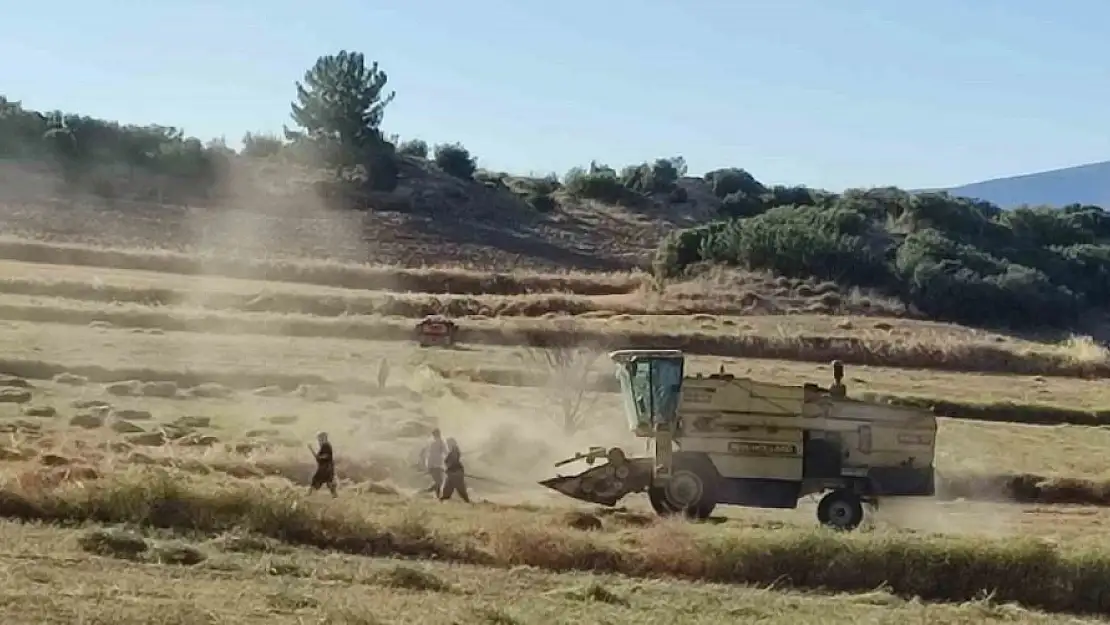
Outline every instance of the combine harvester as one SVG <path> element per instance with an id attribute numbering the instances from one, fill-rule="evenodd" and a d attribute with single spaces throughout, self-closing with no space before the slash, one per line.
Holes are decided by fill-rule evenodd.
<path id="1" fill-rule="evenodd" d="M 584 460 L 592 467 L 574 476 L 559 476 L 539 483 L 573 498 L 610 507 L 629 493 L 646 492 L 653 508 L 659 515 L 681 515 L 695 519 L 707 519 L 718 504 L 765 508 L 795 509 L 801 497 L 826 493 L 817 506 L 817 519 L 826 526 L 847 530 L 858 528 L 864 516 L 864 504 L 876 506 L 882 497 L 926 497 L 935 495 L 934 461 L 937 421 L 931 412 L 847 398 L 842 363 L 833 362 L 834 384 L 827 390 L 815 384 L 790 386 L 762 383 L 724 373 L 686 377 L 684 354 L 677 350 L 623 350 L 610 353 L 616 367 L 625 412 L 634 435 L 647 439 L 647 457 L 628 457 L 621 448 L 593 448 L 555 465 Z M 607 462 L 593 466 L 602 457 Z"/>

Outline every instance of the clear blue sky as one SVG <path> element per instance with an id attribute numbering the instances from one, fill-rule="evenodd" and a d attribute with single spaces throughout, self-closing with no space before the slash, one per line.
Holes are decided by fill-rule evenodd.
<path id="1" fill-rule="evenodd" d="M 202 139 L 223 135 L 234 145 L 245 131 L 278 131 L 287 122 L 295 82 L 318 56 L 347 47 L 381 63 L 398 95 L 384 117 L 385 132 L 437 142 L 463 142 L 486 168 L 559 173 L 594 159 L 616 166 L 662 156 L 684 155 L 693 174 L 724 166 L 742 166 L 767 183 L 805 183 L 831 189 L 890 184 L 908 187 L 946 186 L 1110 158 L 1107 112 L 1110 101 L 1110 3 L 1105 0 L 565 0 L 553 3 L 536 0 L 267 0 L 123 0 L 27 2 L 0 0 L 1 92 L 33 108 L 67 110 L 129 122 L 173 124 Z"/>

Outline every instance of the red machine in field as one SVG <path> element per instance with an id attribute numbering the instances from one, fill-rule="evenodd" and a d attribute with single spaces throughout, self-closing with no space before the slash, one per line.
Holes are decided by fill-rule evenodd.
<path id="1" fill-rule="evenodd" d="M 441 315 L 429 315 L 416 324 L 415 330 L 416 334 L 416 339 L 421 347 L 437 346 L 442 347 L 450 347 L 455 344 L 458 330 L 457 324 L 450 319 Z"/>

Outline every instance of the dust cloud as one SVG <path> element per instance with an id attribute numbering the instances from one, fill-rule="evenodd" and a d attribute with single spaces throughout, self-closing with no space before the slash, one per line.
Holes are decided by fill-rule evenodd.
<path id="1" fill-rule="evenodd" d="M 475 475 L 474 489 L 491 491 L 524 502 L 552 494 L 536 482 L 556 475 L 554 463 L 595 446 L 619 446 L 631 454 L 635 453 L 637 441 L 629 431 L 615 395 L 588 390 L 580 427 L 569 432 L 562 424 L 563 415 L 553 394 L 578 392 L 572 388 L 530 387 L 504 387 L 478 383 L 468 384 L 446 379 L 429 368 L 418 368 L 414 387 L 424 398 L 424 410 L 446 437 L 455 437 L 463 451 L 468 473 Z M 563 471 L 576 472 L 587 468 L 583 465 L 568 465 Z M 602 362 L 598 370 L 601 375 L 609 373 Z"/>
<path id="2" fill-rule="evenodd" d="M 923 532 L 1001 537 L 1017 534 L 1023 508 L 1017 505 L 1006 503 L 1007 494 L 1000 485 L 988 480 L 978 483 L 953 485 L 945 479 L 945 475 L 978 474 L 997 473 L 997 467 L 988 466 L 978 459 L 992 457 L 987 449 L 978 454 L 974 448 L 969 449 L 966 437 L 957 444 L 947 439 L 955 434 L 946 427 L 945 419 L 939 419 L 935 463 L 937 467 L 937 493 L 935 498 L 908 498 L 883 501 L 877 515 L 880 523 Z M 952 449 L 960 449 L 959 455 L 952 453 Z"/>
<path id="3" fill-rule="evenodd" d="M 621 446 L 631 453 L 637 448 L 614 397 L 585 390 L 583 426 L 570 434 L 562 427 L 558 404 L 563 393 L 577 393 L 553 369 L 547 373 L 553 379 L 542 388 L 503 387 L 448 379 L 431 367 L 420 365 L 424 351 L 413 345 L 408 349 L 391 346 L 389 358 L 391 373 L 386 388 L 370 392 L 380 362 L 350 362 L 351 370 L 362 372 L 368 384 L 368 397 L 348 398 L 336 405 L 330 418 L 320 417 L 315 429 L 328 429 L 340 455 L 355 467 L 384 466 L 396 486 L 419 489 L 427 480 L 418 467 L 419 454 L 433 426 L 459 441 L 476 495 L 485 493 L 521 503 L 550 492 L 536 483 L 555 474 L 554 462 L 596 445 Z M 361 234 L 364 226 L 358 211 L 339 213 L 326 207 L 306 182 L 290 189 L 306 169 L 269 162 L 251 169 L 235 169 L 228 205 L 194 211 L 191 218 L 199 221 L 190 230 L 201 233 L 196 243 L 205 262 L 219 262 L 219 257 L 244 256 L 256 259 L 280 257 L 287 243 L 296 236 L 298 248 L 314 247 L 325 253 L 332 250 L 361 250 L 360 256 L 368 256 Z M 208 300 L 232 287 L 227 279 L 199 275 L 180 306 L 204 307 Z M 186 369 L 200 363 L 205 355 L 184 350 L 166 354 L 167 364 Z M 238 424 L 245 429 L 265 428 L 265 410 L 243 410 L 241 418 L 255 420 Z M 364 413 L 364 419 L 350 426 L 343 413 L 353 411 Z M 603 359 L 590 369 L 601 375 L 611 374 L 607 361 Z M 292 397 L 281 408 L 291 412 L 306 406 Z M 311 442 L 310 432 L 302 427 L 301 433 Z M 209 276 L 220 272 L 204 271 Z"/>
<path id="4" fill-rule="evenodd" d="M 315 247 L 321 251 L 363 249 L 361 220 L 355 215 L 343 214 L 327 209 L 310 184 L 312 168 L 271 159 L 263 161 L 236 161 L 229 173 L 224 201 L 216 205 L 190 210 L 188 231 L 196 233 L 194 243 L 202 270 L 189 281 L 189 287 L 177 305 L 188 308 L 205 308 L 211 299 L 242 288 L 244 284 L 221 278 L 218 263 L 230 258 L 256 261 L 289 257 L 286 249 Z M 202 364 L 205 355 L 190 351 L 186 348 L 166 354 L 168 366 L 185 370 Z M 264 428 L 266 423 L 241 423 L 247 429 Z M 263 413 L 247 410 L 240 416 L 253 415 L 259 420 Z M 263 340 L 293 336 L 278 333 Z M 267 276 L 261 273 L 250 278 L 265 280 Z M 367 363 L 352 363 L 353 368 L 362 368 Z M 282 363 L 272 363 L 273 368 L 282 370 Z M 267 323 L 280 329 L 271 317 Z M 251 342 L 242 342 L 248 350 Z M 256 295 L 266 296 L 264 289 Z M 296 371 L 280 371 L 296 375 Z M 246 361 L 250 354 L 243 354 Z"/>

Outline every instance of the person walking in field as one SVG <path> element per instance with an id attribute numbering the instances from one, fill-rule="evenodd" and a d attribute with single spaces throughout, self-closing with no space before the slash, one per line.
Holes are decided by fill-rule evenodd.
<path id="1" fill-rule="evenodd" d="M 390 371 L 389 361 L 386 358 L 382 358 L 379 367 L 377 378 L 379 389 L 384 389 L 387 383 Z"/>
<path id="2" fill-rule="evenodd" d="M 451 498 L 456 491 L 464 502 L 470 503 L 465 478 L 465 473 L 458 444 L 454 438 L 448 438 L 446 442 L 448 451 L 445 457 L 445 479 L 438 498 L 443 501 Z"/>
<path id="3" fill-rule="evenodd" d="M 442 439 L 440 430 L 437 428 L 432 431 L 432 440 L 424 450 L 423 466 L 433 481 L 433 485 L 425 492 L 439 493 L 443 485 L 444 479 L 444 462 L 447 451 L 447 449 Z"/>
<path id="4" fill-rule="evenodd" d="M 313 450 L 310 445 L 308 449 L 312 452 L 317 464 L 317 468 L 309 488 L 310 493 L 317 490 L 326 484 L 333 497 L 337 497 L 337 489 L 333 449 L 325 432 L 320 432 L 317 436 L 319 450 Z"/>

